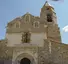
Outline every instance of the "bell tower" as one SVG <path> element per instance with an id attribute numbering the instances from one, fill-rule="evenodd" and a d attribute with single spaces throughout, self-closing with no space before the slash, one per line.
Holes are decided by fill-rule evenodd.
<path id="1" fill-rule="evenodd" d="M 53 24 L 51 25 L 56 24 L 57 24 L 57 17 L 54 9 L 53 6 L 48 3 L 48 2 L 47 0 L 41 9 L 40 18 L 41 18 L 41 22 L 45 22 L 47 24 Z"/>
<path id="2" fill-rule="evenodd" d="M 47 38 L 51 40 L 59 43 L 60 42 L 61 42 L 60 30 L 57 23 L 57 17 L 54 9 L 53 6 L 48 3 L 48 1 L 46 1 L 44 5 L 41 9 L 40 18 L 40 22 L 46 26 L 47 26 L 45 29 L 47 34 Z"/>

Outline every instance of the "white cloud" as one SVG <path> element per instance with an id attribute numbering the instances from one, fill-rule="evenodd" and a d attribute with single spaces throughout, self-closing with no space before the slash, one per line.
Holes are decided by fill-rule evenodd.
<path id="1" fill-rule="evenodd" d="M 61 29 L 65 32 L 68 32 L 68 25 L 63 28 Z"/>

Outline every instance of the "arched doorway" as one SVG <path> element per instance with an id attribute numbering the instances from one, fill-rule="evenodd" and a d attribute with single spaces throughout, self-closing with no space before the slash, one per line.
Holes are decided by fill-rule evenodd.
<path id="1" fill-rule="evenodd" d="M 26 58 L 22 58 L 24 59 L 21 59 L 20 64 L 31 64 L 31 63 L 30 59 Z"/>
<path id="2" fill-rule="evenodd" d="M 16 59 L 15 58 L 15 63 L 14 64 L 36 64 L 36 62 L 33 56 L 27 53 L 23 53 L 19 55 L 18 55 Z M 28 62 L 29 63 L 27 63 L 27 62 Z"/>

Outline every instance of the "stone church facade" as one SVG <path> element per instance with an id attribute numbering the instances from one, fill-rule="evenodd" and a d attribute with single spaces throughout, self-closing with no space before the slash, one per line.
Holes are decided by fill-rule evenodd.
<path id="1" fill-rule="evenodd" d="M 1 51 L 0 52 L 0 60 L 1 60 L 5 61 L 2 63 L 7 64 L 68 64 L 68 46 L 67 44 L 63 44 L 61 40 L 60 30 L 57 23 L 57 18 L 56 13 L 53 7 L 54 6 L 51 6 L 46 0 L 46 2 L 41 9 L 40 16 L 41 17 L 37 16 L 34 16 L 27 12 L 26 14 L 20 17 L 16 18 L 7 24 L 6 31 L 5 39 L 4 40 L 0 40 L 0 45 L 1 43 L 0 47 Z"/>

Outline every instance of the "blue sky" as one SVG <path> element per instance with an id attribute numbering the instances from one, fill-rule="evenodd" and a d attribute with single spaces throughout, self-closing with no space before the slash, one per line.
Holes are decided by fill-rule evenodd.
<path id="1" fill-rule="evenodd" d="M 12 20 L 17 17 L 22 16 L 27 12 L 31 13 L 32 15 L 39 16 L 40 15 L 40 11 L 46 0 L 0 0 L 0 39 L 3 39 L 5 37 L 6 27 L 7 23 L 11 21 Z M 50 4 L 53 5 L 54 9 L 55 7 L 55 13 L 56 11 L 58 21 L 57 21 L 60 28 L 62 40 L 62 42 L 68 44 L 68 31 L 67 32 L 63 30 L 62 29 L 66 26 L 68 25 L 68 0 L 63 0 L 65 1 L 60 0 L 62 1 L 58 2 L 49 1 Z M 66 28 L 67 30 L 68 30 L 68 28 Z"/>

